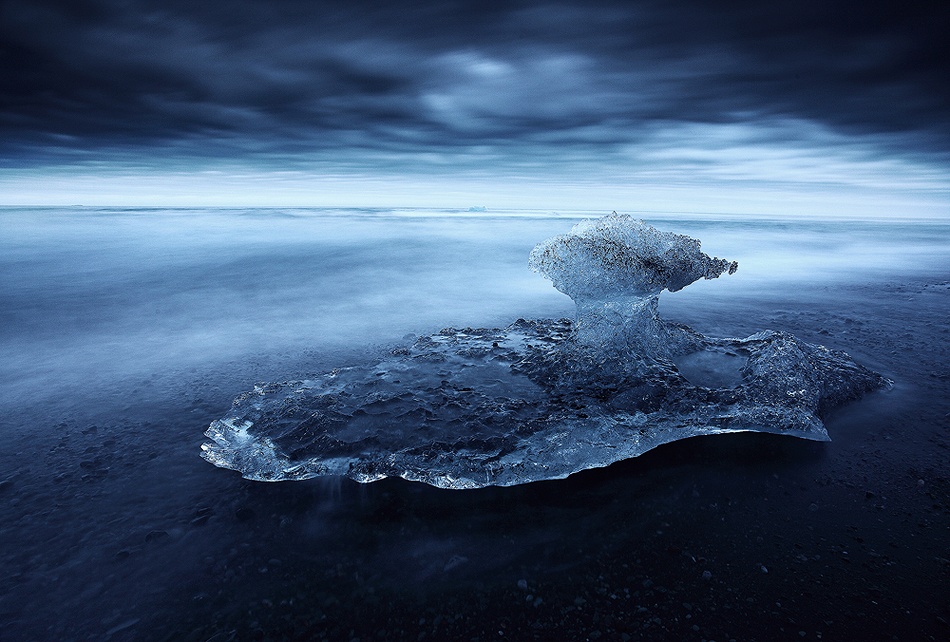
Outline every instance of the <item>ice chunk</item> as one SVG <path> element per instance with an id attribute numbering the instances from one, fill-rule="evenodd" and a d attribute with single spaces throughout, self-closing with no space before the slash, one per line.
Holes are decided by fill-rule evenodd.
<path id="1" fill-rule="evenodd" d="M 569 234 L 555 236 L 537 245 L 530 254 L 529 266 L 552 280 L 555 287 L 575 300 L 609 301 L 631 296 L 645 297 L 659 294 L 664 289 L 675 292 L 702 278 L 713 279 L 725 272 L 733 274 L 738 267 L 738 263 L 710 257 L 702 252 L 700 241 L 685 236 L 659 230 L 632 216 L 614 213 L 597 220 L 587 220 L 575 225 Z"/>
<path id="2" fill-rule="evenodd" d="M 575 226 L 569 234 L 556 236 L 536 246 L 529 256 L 529 267 L 551 279 L 555 287 L 572 298 L 577 306 L 576 340 L 590 349 L 626 350 L 650 356 L 669 356 L 671 345 L 677 343 L 677 338 L 670 335 L 671 329 L 660 322 L 657 311 L 659 293 L 665 289 L 675 292 L 700 279 L 716 278 L 725 272 L 734 274 L 739 264 L 703 254 L 699 241 L 682 235 L 660 231 L 640 220 L 615 212 L 596 221 L 585 221 Z"/>
<path id="3" fill-rule="evenodd" d="M 743 339 L 710 338 L 656 316 L 656 299 L 662 289 L 678 290 L 699 278 L 714 278 L 737 265 L 702 254 L 698 240 L 659 231 L 633 218 L 614 214 L 542 243 L 531 254 L 531 264 L 577 302 L 578 320 L 518 321 L 504 329 L 447 329 L 395 350 L 380 362 L 334 370 L 316 379 L 262 385 L 236 399 L 230 413 L 210 425 L 201 456 L 216 465 L 237 470 L 250 479 L 273 481 L 339 474 L 365 483 L 391 476 L 457 489 L 554 479 L 638 455 L 664 443 L 696 435 L 748 431 L 771 432 L 815 440 L 829 439 L 819 414 L 826 409 L 890 383 L 881 376 L 855 363 L 847 354 L 805 343 L 786 333 L 764 331 Z"/>

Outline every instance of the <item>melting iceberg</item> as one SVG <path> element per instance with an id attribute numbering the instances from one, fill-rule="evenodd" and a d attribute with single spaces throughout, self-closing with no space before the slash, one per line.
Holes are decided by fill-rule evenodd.
<path id="1" fill-rule="evenodd" d="M 364 482 L 395 476 L 453 489 L 511 485 L 556 478 L 639 455 L 661 444 L 697 435 L 750 431 L 777 433 L 815 440 L 830 439 L 820 418 L 823 410 L 889 384 L 885 378 L 855 363 L 847 354 L 803 342 L 784 332 L 764 331 L 743 339 L 707 337 L 657 316 L 657 301 L 661 290 L 677 291 L 699 279 L 735 273 L 738 264 L 703 254 L 698 240 L 658 230 L 632 217 L 615 213 L 538 244 L 528 263 L 577 303 L 577 320 L 519 320 L 504 329 L 446 329 L 397 349 L 379 362 L 334 370 L 314 379 L 260 385 L 238 397 L 229 413 L 209 426 L 201 456 L 215 465 L 240 471 L 245 478 L 264 481 L 295 480 L 337 474 Z"/>

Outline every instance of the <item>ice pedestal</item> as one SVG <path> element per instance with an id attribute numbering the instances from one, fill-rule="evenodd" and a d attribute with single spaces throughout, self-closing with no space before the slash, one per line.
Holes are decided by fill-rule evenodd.
<path id="1" fill-rule="evenodd" d="M 726 272 L 733 275 L 739 264 L 703 254 L 699 241 L 682 235 L 660 231 L 632 217 L 615 213 L 608 216 L 576 225 L 569 234 L 556 236 L 537 245 L 529 256 L 529 266 L 552 280 L 555 287 L 574 299 L 577 311 L 574 340 L 585 349 L 639 355 L 645 357 L 665 357 L 682 348 L 679 343 L 681 333 L 661 321 L 657 313 L 659 293 L 663 290 L 676 291 L 701 278 L 712 279 Z"/>
<path id="2" fill-rule="evenodd" d="M 201 455 L 213 464 L 238 471 L 249 479 L 275 481 L 339 474 L 365 483 L 393 475 L 442 487 L 461 489 L 554 479 L 638 455 L 664 443 L 696 435 L 749 431 L 771 432 L 815 440 L 828 440 L 820 412 L 889 383 L 883 377 L 855 363 L 847 354 L 800 341 L 787 333 L 764 331 L 743 339 L 705 337 L 685 326 L 663 321 L 657 314 L 657 300 L 662 289 L 677 290 L 698 279 L 735 272 L 736 264 L 702 254 L 698 240 L 659 231 L 628 216 L 610 215 L 540 244 L 531 254 L 530 266 L 548 277 L 577 303 L 577 320 L 519 320 L 504 329 L 447 329 L 394 350 L 381 361 L 331 371 L 315 379 L 261 385 L 237 398 L 229 413 L 209 426 Z"/>
<path id="3" fill-rule="evenodd" d="M 582 298 L 575 299 L 576 307 L 576 317 L 575 334 L 576 341 L 587 349 L 596 350 L 624 350 L 637 354 L 660 356 L 667 352 L 667 332 L 658 315 L 658 295 L 642 297 L 619 297 L 613 300 L 586 299 Z"/>

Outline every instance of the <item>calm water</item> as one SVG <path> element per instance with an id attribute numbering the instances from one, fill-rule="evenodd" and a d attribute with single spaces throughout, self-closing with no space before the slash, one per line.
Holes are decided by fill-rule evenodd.
<path id="1" fill-rule="evenodd" d="M 568 230 L 577 219 L 598 213 L 499 212 L 490 214 L 436 211 L 344 210 L 120 209 L 0 209 L 0 395 L 7 402 L 26 403 L 67 386 L 105 386 L 117 380 L 194 367 L 206 367 L 254 355 L 276 355 L 386 345 L 409 333 L 425 333 L 447 326 L 504 325 L 518 317 L 570 316 L 572 302 L 526 268 L 526 256 L 537 241 Z M 667 308 L 686 317 L 706 299 L 725 300 L 777 291 L 933 272 L 950 264 L 950 226 L 938 223 L 755 220 L 645 215 L 656 226 L 700 238 L 707 253 L 740 261 L 736 276 L 697 284 L 662 301 Z"/>
<path id="2" fill-rule="evenodd" d="M 403 339 L 447 326 L 504 325 L 519 317 L 570 317 L 572 302 L 525 266 L 532 246 L 592 213 L 365 210 L 10 208 L 0 210 L 0 435 L 0 639 L 154 640 L 303 639 L 603 639 L 802 639 L 843 639 L 909 632 L 938 635 L 949 606 L 942 588 L 950 510 L 946 424 L 950 394 L 947 316 L 950 311 L 950 224 L 931 221 L 827 221 L 643 214 L 655 226 L 700 238 L 707 253 L 740 262 L 738 273 L 661 296 L 661 313 L 708 334 L 742 336 L 764 328 L 784 329 L 850 353 L 897 381 L 897 387 L 829 417 L 830 445 L 756 435 L 685 440 L 607 469 L 525 487 L 451 493 L 393 479 L 368 486 L 330 480 L 271 485 L 247 482 L 198 458 L 203 429 L 256 381 L 284 379 L 351 363 Z"/>

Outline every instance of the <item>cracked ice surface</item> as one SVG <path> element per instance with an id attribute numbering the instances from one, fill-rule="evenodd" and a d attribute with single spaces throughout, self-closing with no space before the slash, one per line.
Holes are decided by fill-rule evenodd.
<path id="1" fill-rule="evenodd" d="M 685 326 L 663 321 L 656 313 L 656 300 L 661 289 L 678 290 L 696 280 L 734 272 L 737 264 L 702 254 L 698 240 L 659 231 L 630 217 L 614 214 L 542 243 L 531 253 L 530 266 L 546 275 L 578 304 L 578 320 L 518 321 L 503 329 L 447 329 L 395 350 L 379 362 L 334 370 L 316 379 L 262 385 L 238 397 L 229 413 L 209 426 L 202 456 L 215 465 L 240 471 L 248 479 L 274 481 L 340 474 L 365 483 L 391 476 L 457 489 L 554 479 L 638 455 L 664 443 L 696 435 L 748 431 L 784 434 L 815 440 L 829 440 L 819 413 L 889 383 L 883 377 L 855 363 L 847 354 L 800 341 L 787 333 L 763 331 L 744 339 L 707 338 Z"/>

